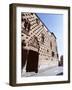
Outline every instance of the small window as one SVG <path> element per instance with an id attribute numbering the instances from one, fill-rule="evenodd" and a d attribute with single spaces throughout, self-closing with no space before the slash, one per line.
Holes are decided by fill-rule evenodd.
<path id="1" fill-rule="evenodd" d="M 33 15 L 33 13 L 30 14 Z"/>
<path id="2" fill-rule="evenodd" d="M 25 36 L 23 34 L 20 36 Z"/>
<path id="3" fill-rule="evenodd" d="M 23 22 L 24 20 L 22 17 L 21 21 Z"/>
<path id="4" fill-rule="evenodd" d="M 28 37 L 25 38 L 28 39 Z"/>
<path id="5" fill-rule="evenodd" d="M 47 51 L 48 52 L 49 52 L 48 48 Z"/>
<path id="6" fill-rule="evenodd" d="M 44 25 L 41 26 L 44 27 Z"/>
<path id="7" fill-rule="evenodd" d="M 27 14 L 26 15 L 27 17 Z"/>
<path id="8" fill-rule="evenodd" d="M 36 17 L 36 23 L 39 24 L 40 22 Z"/>
<path id="9" fill-rule="evenodd" d="M 23 13 L 20 15 L 25 16 Z"/>

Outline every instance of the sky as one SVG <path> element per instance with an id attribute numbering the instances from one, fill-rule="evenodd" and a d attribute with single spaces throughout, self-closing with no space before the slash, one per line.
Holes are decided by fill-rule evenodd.
<path id="1" fill-rule="evenodd" d="M 62 54 L 63 56 L 63 50 L 64 52 L 63 45 L 63 14 L 55 14 L 41 13 L 37 13 L 38 16 L 46 26 L 49 30 L 49 31 L 54 33 L 56 37 L 57 41 L 57 46 L 58 48 L 59 58 Z"/>

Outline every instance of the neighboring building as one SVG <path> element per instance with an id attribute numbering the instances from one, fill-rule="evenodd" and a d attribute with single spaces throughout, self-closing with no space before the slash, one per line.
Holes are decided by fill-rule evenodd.
<path id="1" fill-rule="evenodd" d="M 51 33 L 48 29 L 40 19 L 35 13 L 26 13 L 22 12 L 21 15 L 21 20 L 22 18 L 21 23 L 21 33 L 22 49 L 22 69 L 23 69 L 25 65 L 26 67 L 26 71 L 29 72 L 33 71 L 38 72 L 39 67 L 40 68 L 43 68 L 45 66 L 51 67 L 53 66 L 57 66 L 58 64 L 58 53 L 57 48 L 56 37 L 52 31 Z M 35 67 L 35 71 L 34 69 Z"/>

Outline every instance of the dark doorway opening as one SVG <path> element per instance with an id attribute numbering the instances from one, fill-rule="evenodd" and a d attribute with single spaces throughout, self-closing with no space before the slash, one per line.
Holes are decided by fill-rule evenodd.
<path id="1" fill-rule="evenodd" d="M 31 50 L 29 50 L 27 61 L 26 72 L 33 72 L 37 73 L 38 71 L 38 59 L 39 53 L 35 51 Z"/>
<path id="2" fill-rule="evenodd" d="M 26 72 L 33 72 L 37 73 L 38 71 L 38 61 L 39 53 L 35 51 L 31 50 L 27 51 L 29 50 L 23 49 L 22 50 L 22 70 L 26 63 Z"/>

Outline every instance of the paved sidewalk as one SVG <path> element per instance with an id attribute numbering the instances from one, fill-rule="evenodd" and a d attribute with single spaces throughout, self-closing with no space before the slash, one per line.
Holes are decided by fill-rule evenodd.
<path id="1" fill-rule="evenodd" d="M 51 67 L 48 67 L 39 69 L 38 73 L 32 72 L 24 72 L 22 73 L 22 77 L 30 77 L 43 76 L 51 76 L 62 75 L 63 73 L 63 67 L 59 66 L 61 67 L 55 66 Z M 60 73 L 61 73 L 61 74 L 60 75 Z"/>
<path id="2" fill-rule="evenodd" d="M 37 75 L 34 76 L 54 76 L 58 75 L 58 74 L 63 72 L 63 67 L 59 67 L 55 66 L 53 67 L 46 68 L 44 69 L 39 71 Z"/>

